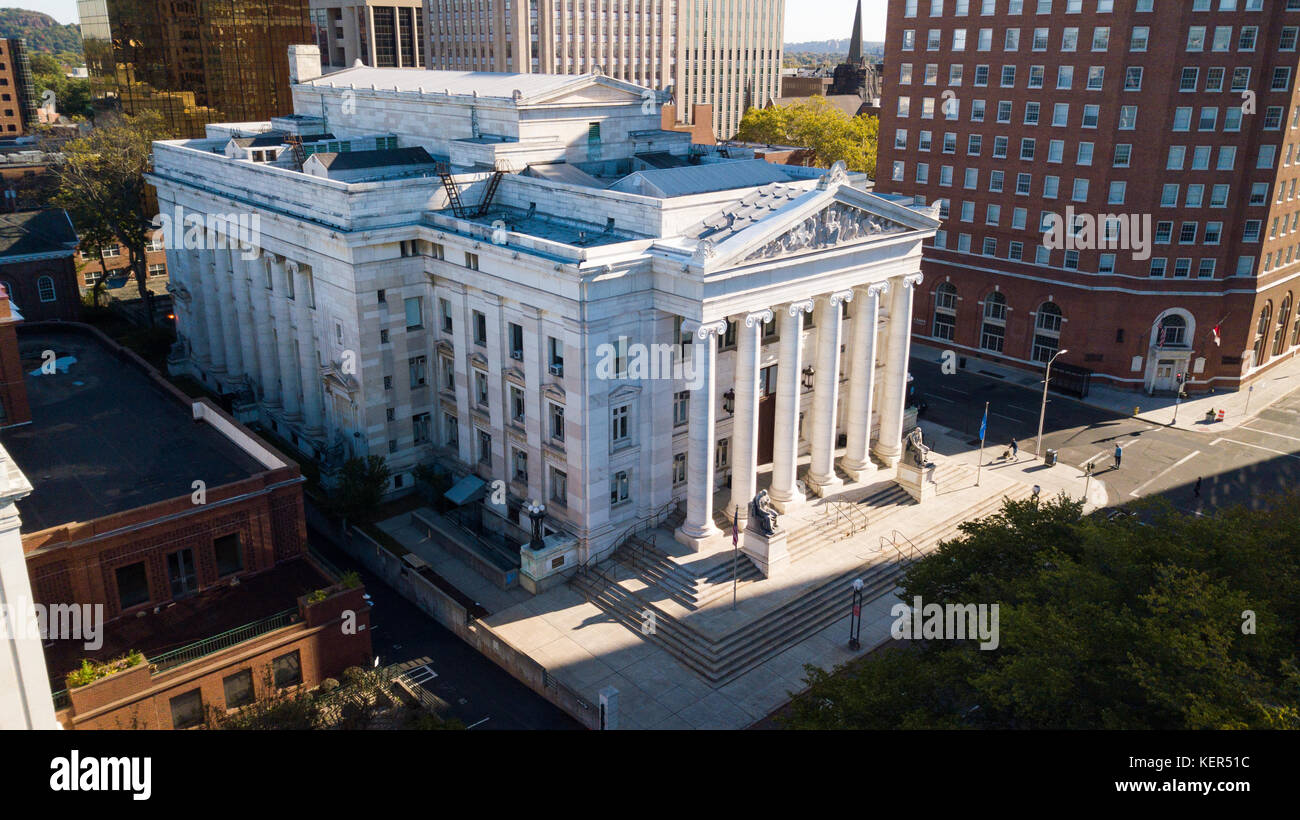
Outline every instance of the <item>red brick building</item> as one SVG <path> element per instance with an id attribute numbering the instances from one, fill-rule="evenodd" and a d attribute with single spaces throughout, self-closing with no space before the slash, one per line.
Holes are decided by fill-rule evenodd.
<path id="1" fill-rule="evenodd" d="M 890 0 L 876 190 L 941 202 L 945 224 L 927 254 L 916 309 L 915 341 L 1029 369 L 1040 369 L 1058 350 L 1069 348 L 1059 361 L 1093 371 L 1093 380 L 1133 390 L 1175 390 L 1181 374 L 1189 374 L 1191 391 L 1240 388 L 1300 351 L 1300 260 L 1296 141 L 1300 119 L 1295 97 L 1300 4 L 1297 0 Z M 1077 235 L 1047 234 L 1053 214 L 1065 221 L 1072 207 Z M 1126 237 L 1120 225 L 1139 230 Z"/>
<path id="2" fill-rule="evenodd" d="M 68 728 L 177 728 L 197 724 L 206 708 L 234 708 L 266 693 L 266 688 L 310 687 L 370 658 L 367 608 L 359 585 L 347 586 L 308 553 L 299 468 L 205 399 L 195 401 L 178 392 L 145 363 L 88 326 L 57 323 L 25 324 L 17 337 L 33 422 L 0 431 L 0 439 L 16 464 L 30 476 L 33 492 L 17 503 L 23 523 L 22 544 L 35 603 L 103 607 L 102 645 L 91 649 L 81 640 L 48 641 L 44 653 L 59 720 Z M 148 662 L 65 692 L 64 677 L 85 659 L 103 663 L 135 650 Z"/>
<path id="3" fill-rule="evenodd" d="M 30 422 L 31 417 L 17 339 L 16 326 L 23 318 L 13 310 L 7 294 L 0 288 L 0 429 Z"/>
<path id="4" fill-rule="evenodd" d="M 0 282 L 27 321 L 53 320 L 76 321 L 81 315 L 81 302 L 74 258 L 78 242 L 75 230 L 65 211 L 57 209 L 0 214 Z"/>

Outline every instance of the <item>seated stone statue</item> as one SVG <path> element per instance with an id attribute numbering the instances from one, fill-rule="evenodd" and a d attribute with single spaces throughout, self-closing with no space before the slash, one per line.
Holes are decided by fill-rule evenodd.
<path id="1" fill-rule="evenodd" d="M 927 465 L 928 459 L 929 448 L 924 444 L 922 430 L 918 425 L 907 437 L 907 450 L 912 453 L 913 461 L 918 468 L 923 468 Z"/>
<path id="2" fill-rule="evenodd" d="M 750 514 L 761 532 L 765 535 L 771 535 L 776 531 L 778 524 L 778 516 L 769 499 L 767 490 L 762 490 L 754 498 L 750 506 Z"/>

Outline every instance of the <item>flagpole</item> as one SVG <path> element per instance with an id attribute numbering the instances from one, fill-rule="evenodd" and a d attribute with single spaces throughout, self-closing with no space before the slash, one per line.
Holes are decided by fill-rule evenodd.
<path id="1" fill-rule="evenodd" d="M 733 523 L 733 612 L 736 607 L 736 603 L 738 580 L 738 516 L 739 508 L 737 504 L 735 508 Z"/>
<path id="2" fill-rule="evenodd" d="M 983 457 L 986 435 L 988 410 L 990 402 L 986 402 L 985 414 L 981 426 L 981 431 L 980 448 L 977 469 L 977 477 L 976 486 L 980 486 L 980 476 L 982 472 Z"/>

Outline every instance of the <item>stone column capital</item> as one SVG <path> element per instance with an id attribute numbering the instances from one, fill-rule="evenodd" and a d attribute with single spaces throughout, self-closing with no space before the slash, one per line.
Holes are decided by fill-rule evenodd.
<path id="1" fill-rule="evenodd" d="M 725 332 L 727 328 L 727 322 L 724 320 L 718 320 L 713 322 L 701 323 L 695 328 L 694 333 L 700 340 L 706 340 L 712 335 L 722 336 Z"/>
<path id="2" fill-rule="evenodd" d="M 796 317 L 803 313 L 812 313 L 815 307 L 814 300 L 810 298 L 805 300 L 792 302 L 788 305 L 789 316 Z"/>
<path id="3" fill-rule="evenodd" d="M 283 265 L 287 273 L 292 276 L 297 274 L 299 271 L 299 263 L 286 257 L 277 257 Z"/>
<path id="4" fill-rule="evenodd" d="M 924 277 L 920 272 L 905 275 L 902 279 L 902 284 L 906 286 L 912 286 L 914 287 L 920 285 Z"/>
<path id="5" fill-rule="evenodd" d="M 747 328 L 752 328 L 757 324 L 764 324 L 773 320 L 773 312 L 769 309 L 765 309 L 749 313 L 745 316 L 744 323 Z"/>
<path id="6" fill-rule="evenodd" d="M 889 291 L 889 285 L 887 281 L 882 281 L 873 283 L 865 287 L 865 292 L 868 297 L 881 297 Z"/>
<path id="7" fill-rule="evenodd" d="M 853 298 L 854 294 L 852 290 L 845 290 L 834 292 L 828 296 L 831 306 L 836 306 L 843 302 L 851 302 Z"/>

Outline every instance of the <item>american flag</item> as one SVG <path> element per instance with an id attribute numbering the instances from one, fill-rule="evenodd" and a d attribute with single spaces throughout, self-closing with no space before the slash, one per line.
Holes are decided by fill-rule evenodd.
<path id="1" fill-rule="evenodd" d="M 1166 327 L 1162 324 L 1158 331 L 1156 346 L 1158 349 L 1163 348 L 1166 334 Z"/>
<path id="2" fill-rule="evenodd" d="M 1213 340 L 1217 347 L 1221 345 L 1221 325 L 1215 325 L 1212 331 L 1213 333 Z"/>
<path id="3" fill-rule="evenodd" d="M 738 547 L 738 506 L 737 506 L 733 515 L 733 547 Z"/>

